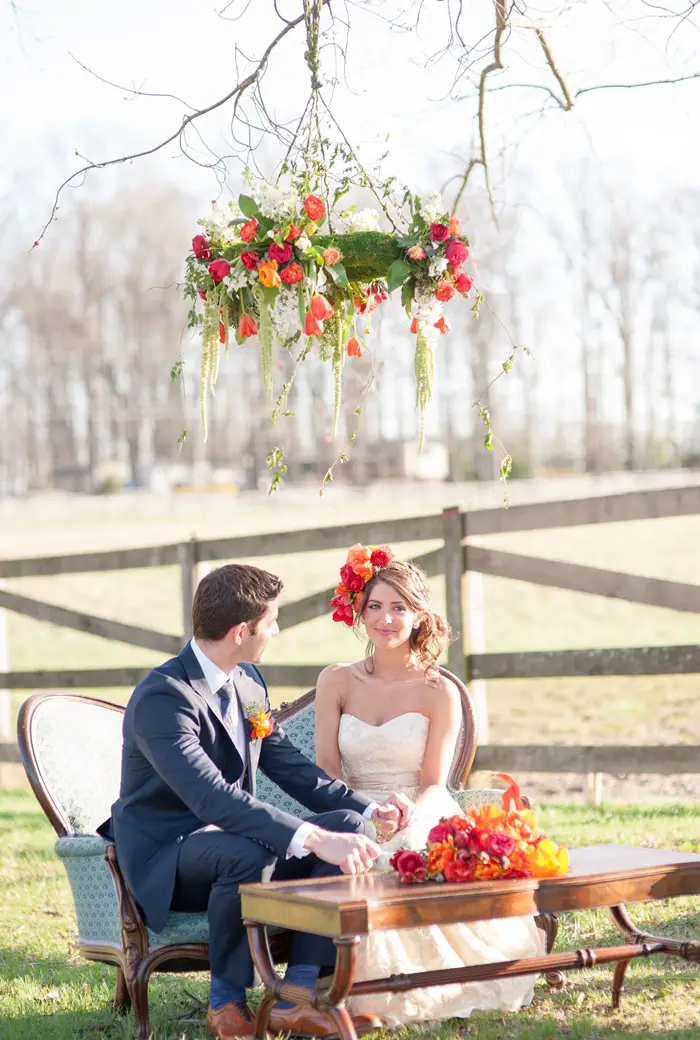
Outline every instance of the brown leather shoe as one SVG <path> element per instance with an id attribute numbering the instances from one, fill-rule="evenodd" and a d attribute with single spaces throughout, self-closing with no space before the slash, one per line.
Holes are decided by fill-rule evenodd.
<path id="1" fill-rule="evenodd" d="M 246 1038 L 253 1037 L 255 1021 L 254 1016 L 244 1001 L 235 1001 L 224 1005 L 220 1008 L 215 1010 L 209 1007 L 206 1019 L 206 1029 L 220 1040 L 237 1040 L 237 1038 Z"/>
<path id="2" fill-rule="evenodd" d="M 271 1033 L 280 1034 L 288 1033 L 297 1037 L 333 1038 L 338 1036 L 337 1030 L 331 1018 L 313 1008 L 296 1005 L 288 1009 L 274 1008 L 271 1013 L 268 1029 Z M 373 1029 L 382 1028 L 381 1018 L 373 1015 L 359 1015 L 353 1017 L 353 1024 L 358 1035 Z"/>

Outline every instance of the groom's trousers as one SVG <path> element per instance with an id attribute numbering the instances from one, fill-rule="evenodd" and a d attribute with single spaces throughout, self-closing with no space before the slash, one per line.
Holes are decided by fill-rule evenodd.
<path id="1" fill-rule="evenodd" d="M 340 868 L 322 861 L 312 854 L 299 858 L 278 859 L 273 851 L 251 839 L 219 830 L 204 829 L 193 833 L 183 840 L 179 854 L 172 909 L 176 911 L 195 912 L 207 911 L 209 924 L 210 972 L 233 986 L 251 987 L 253 980 L 253 966 L 241 913 L 240 884 L 248 882 L 290 880 L 325 877 L 341 873 Z M 335 949 L 331 939 L 304 933 L 293 933 L 289 964 L 314 964 L 331 967 L 335 961 Z M 331 831 L 364 833 L 367 821 L 355 811 L 340 810 L 311 817 L 309 821 Z"/>

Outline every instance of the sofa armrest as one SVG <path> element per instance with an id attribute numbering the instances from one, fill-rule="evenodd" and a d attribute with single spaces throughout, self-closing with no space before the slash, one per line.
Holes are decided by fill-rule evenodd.
<path id="1" fill-rule="evenodd" d="M 60 859 L 64 860 L 74 858 L 93 857 L 104 858 L 104 851 L 108 841 L 97 835 L 75 835 L 59 837 L 55 843 L 55 850 Z"/>
<path id="2" fill-rule="evenodd" d="M 475 806 L 487 804 L 501 805 L 503 791 L 499 789 L 464 789 L 460 791 L 455 790 L 450 792 L 452 796 L 459 804 L 464 812 Z"/>
<path id="3" fill-rule="evenodd" d="M 110 869 L 104 857 L 107 841 L 96 835 L 61 836 L 55 843 L 55 850 L 66 871 L 71 889 L 76 913 L 80 945 L 111 946 L 122 949 L 122 936 L 117 895 Z"/>

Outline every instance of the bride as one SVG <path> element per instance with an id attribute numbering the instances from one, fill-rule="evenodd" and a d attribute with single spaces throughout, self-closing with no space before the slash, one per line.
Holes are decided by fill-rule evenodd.
<path id="1" fill-rule="evenodd" d="M 448 623 L 431 608 L 426 575 L 414 564 L 397 561 L 386 547 L 373 551 L 355 545 L 350 551 L 333 604 L 335 620 L 367 630 L 368 647 L 364 661 L 327 667 L 318 678 L 315 710 L 317 763 L 330 775 L 382 802 L 394 790 L 408 795 L 417 805 L 413 820 L 386 843 L 374 869 L 387 869 L 390 856 L 399 848 L 424 849 L 428 832 L 441 818 L 463 811 L 447 791 L 446 783 L 461 726 L 461 705 L 459 689 L 436 669 L 438 660 L 450 640 Z M 372 933 L 360 943 L 356 980 L 538 956 L 545 952 L 545 936 L 530 917 Z M 449 985 L 349 1000 L 351 1014 L 370 1012 L 380 1015 L 388 1025 L 469 1016 L 473 1010 L 517 1009 L 532 1000 L 535 976 Z"/>

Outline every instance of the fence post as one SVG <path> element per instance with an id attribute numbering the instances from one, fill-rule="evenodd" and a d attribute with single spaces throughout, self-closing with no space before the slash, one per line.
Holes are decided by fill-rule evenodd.
<path id="1" fill-rule="evenodd" d="M 586 773 L 585 800 L 585 804 L 589 805 L 598 806 L 602 805 L 603 795 L 603 773 Z"/>
<path id="2" fill-rule="evenodd" d="M 192 605 L 196 584 L 197 559 L 198 555 L 198 543 L 194 537 L 188 542 L 181 543 L 178 547 L 182 608 L 182 627 L 184 642 L 192 637 Z"/>
<path id="3" fill-rule="evenodd" d="M 11 691 L 6 689 L 0 689 L 0 743 L 14 743 L 16 738 L 12 724 L 11 713 Z M 9 672 L 9 641 L 7 627 L 7 620 L 8 612 L 0 608 L 0 672 Z M 10 785 L 12 781 L 12 766 L 0 762 L 0 787 Z M 0 588 L 5 588 L 5 582 L 0 580 Z"/>
<path id="4" fill-rule="evenodd" d="M 484 585 L 482 573 L 469 570 L 469 545 L 465 551 L 466 589 L 466 629 L 468 650 L 469 654 L 481 654 L 486 653 L 484 595 Z M 470 679 L 468 684 L 476 712 L 478 741 L 481 744 L 489 744 L 489 724 L 486 680 L 481 679 Z"/>
<path id="5" fill-rule="evenodd" d="M 444 548 L 444 559 L 446 614 L 453 633 L 453 641 L 448 650 L 448 666 L 450 671 L 464 682 L 466 678 L 466 671 L 463 638 L 462 561 L 462 516 L 458 507 L 451 507 L 443 510 L 442 517 Z"/>

